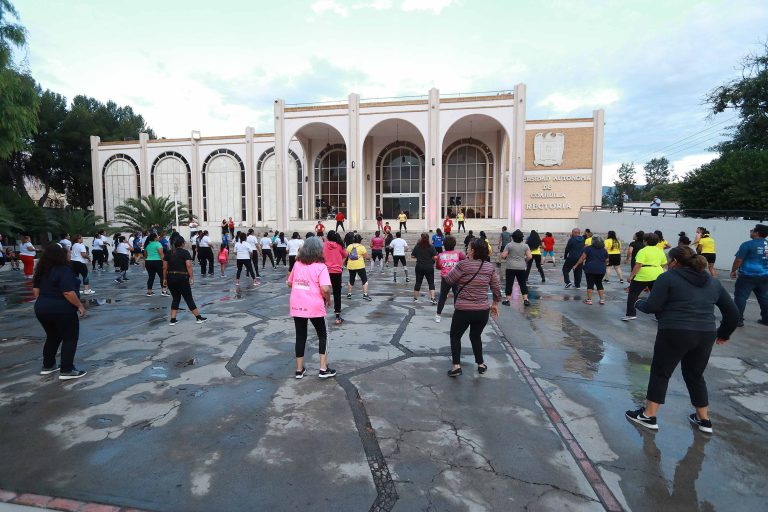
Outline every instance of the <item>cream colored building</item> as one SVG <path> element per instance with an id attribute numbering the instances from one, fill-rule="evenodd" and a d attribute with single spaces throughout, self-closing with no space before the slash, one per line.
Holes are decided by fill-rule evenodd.
<path id="1" fill-rule="evenodd" d="M 409 229 L 435 229 L 448 212 L 454 216 L 459 208 L 465 213 L 469 229 L 498 229 L 501 225 L 542 230 L 566 230 L 574 224 L 582 205 L 600 204 L 601 194 L 604 112 L 598 109 L 588 118 L 526 121 L 526 87 L 522 84 L 505 93 L 441 96 L 436 88 L 424 97 L 368 100 L 351 93 L 345 103 L 286 105 L 282 99 L 274 102 L 274 133 L 256 133 L 248 127 L 242 135 L 204 137 L 195 131 L 189 138 L 149 140 L 143 133 L 138 141 L 104 141 L 91 136 L 95 212 L 112 222 L 115 207 L 127 198 L 150 194 L 174 197 L 186 205 L 213 234 L 224 218 L 233 217 L 239 226 L 261 226 L 301 232 L 310 230 L 318 218 L 329 219 L 338 208 L 348 217 L 348 228 L 373 230 L 378 209 L 391 221 L 402 209 L 409 214 Z"/>

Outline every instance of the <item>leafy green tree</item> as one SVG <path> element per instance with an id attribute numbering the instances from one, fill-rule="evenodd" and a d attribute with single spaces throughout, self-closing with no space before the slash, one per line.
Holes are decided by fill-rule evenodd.
<path id="1" fill-rule="evenodd" d="M 648 188 L 661 184 L 665 184 L 670 182 L 671 174 L 671 169 L 669 166 L 669 160 L 665 157 L 661 157 L 659 158 L 654 158 L 647 162 L 643 167 Z"/>
<path id="2" fill-rule="evenodd" d="M 20 24 L 11 20 L 19 21 L 19 17 L 17 12 L 10 0 L 0 0 L 0 68 L 4 68 L 8 67 L 12 59 L 12 52 L 14 48 L 23 48 L 26 44 L 26 29 Z"/>
<path id="3" fill-rule="evenodd" d="M 721 157 L 687 174 L 680 186 L 680 198 L 681 206 L 686 209 L 727 209 L 768 210 L 768 151 L 754 150 L 726 151 Z"/>
<path id="4" fill-rule="evenodd" d="M 725 152 L 747 149 L 757 149 L 768 150 L 768 41 L 763 46 L 762 54 L 754 53 L 746 56 L 742 62 L 742 77 L 713 89 L 705 98 L 713 114 L 717 114 L 730 110 L 738 111 L 739 121 L 734 128 L 731 139 L 717 145 L 714 149 Z"/>
<path id="5" fill-rule="evenodd" d="M 0 204 L 4 206 L 10 212 L 12 221 L 19 226 L 18 230 L 21 232 L 26 232 L 35 234 L 47 232 L 50 226 L 48 219 L 42 209 L 38 207 L 36 203 L 27 196 L 20 196 L 15 190 L 5 186 L 0 186 Z"/>
<path id="6" fill-rule="evenodd" d="M 130 229 L 139 231 L 147 229 L 156 224 L 163 228 L 175 224 L 175 217 L 174 202 L 167 197 L 143 196 L 139 199 L 133 198 L 127 199 L 123 204 L 114 208 L 115 218 L 114 224 L 120 224 Z M 192 220 L 192 216 L 188 211 L 186 206 L 177 201 L 180 222 L 187 222 Z"/>
<path id="7" fill-rule="evenodd" d="M 0 233 L 18 232 L 22 229 L 20 225 L 12 219 L 14 219 L 13 215 L 9 209 L 1 203 L 0 205 Z"/>
<path id="8" fill-rule="evenodd" d="M 104 221 L 102 217 L 95 215 L 92 211 L 84 210 L 66 210 L 63 212 L 57 212 L 51 223 L 55 228 L 57 234 L 62 233 L 68 233 L 72 235 L 78 233 L 87 236 L 92 235 L 103 229 L 105 230 L 109 227 Z"/>

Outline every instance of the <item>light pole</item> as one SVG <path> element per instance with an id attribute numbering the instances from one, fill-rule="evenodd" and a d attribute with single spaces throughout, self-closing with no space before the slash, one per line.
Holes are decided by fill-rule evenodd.
<path id="1" fill-rule="evenodd" d="M 177 195 L 178 193 L 178 181 L 174 179 L 174 201 L 175 221 L 175 225 L 176 231 L 178 234 L 180 228 L 179 224 L 178 205 Z"/>

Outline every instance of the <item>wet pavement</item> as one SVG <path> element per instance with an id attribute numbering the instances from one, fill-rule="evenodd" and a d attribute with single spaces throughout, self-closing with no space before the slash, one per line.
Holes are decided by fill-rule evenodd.
<path id="1" fill-rule="evenodd" d="M 329 328 L 329 359 L 340 375 L 328 380 L 317 379 L 316 339 L 310 334 L 305 380 L 293 380 L 293 323 L 287 316 L 286 271 L 266 270 L 260 286 L 233 287 L 232 268 L 226 278 L 197 278 L 193 294 L 209 322 L 198 326 L 188 312 L 181 310 L 177 327 L 167 325 L 169 298 L 143 296 L 144 274 L 133 266 L 128 284 L 115 285 L 112 272 L 97 274 L 91 282 L 98 294 L 88 297 L 88 315 L 82 322 L 77 364 L 90 372 L 83 380 L 61 384 L 55 376 L 39 377 L 43 333 L 33 315 L 30 288 L 16 272 L 0 272 L 0 458 L 0 489 L 49 495 L 154 511 L 253 510 L 435 511 L 516 510 L 762 510 L 766 501 L 768 410 L 768 331 L 756 323 L 757 304 L 748 303 L 747 322 L 728 345 L 716 347 L 707 374 L 715 433 L 709 436 L 692 429 L 687 420 L 690 407 L 679 369 L 672 380 L 658 433 L 642 431 L 624 419 L 623 412 L 643 400 L 657 324 L 646 315 L 631 323 L 621 322 L 626 294 L 617 282 L 609 283 L 607 306 L 581 304 L 583 290 L 562 290 L 559 271 L 546 264 L 548 283 L 531 285 L 532 307 L 524 308 L 516 291 L 511 304 L 483 334 L 488 373 L 478 375 L 465 337 L 464 376 L 448 379 L 451 300 L 439 324 L 434 322 L 434 307 L 425 299 L 413 304 L 410 283 L 391 283 L 391 273 L 371 277 L 371 304 L 362 300 L 359 284 L 352 300 L 343 299 L 346 324 Z"/>

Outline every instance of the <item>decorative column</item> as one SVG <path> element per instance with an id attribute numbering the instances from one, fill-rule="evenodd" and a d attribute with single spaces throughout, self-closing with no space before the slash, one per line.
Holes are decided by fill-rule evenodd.
<path id="1" fill-rule="evenodd" d="M 254 133 L 254 127 L 246 127 L 245 132 L 245 158 L 246 180 L 246 218 L 242 220 L 249 226 L 255 226 L 257 217 L 257 205 L 256 180 L 254 162 L 254 149 L 253 145 Z"/>
<path id="2" fill-rule="evenodd" d="M 593 144 L 593 161 L 592 183 L 593 187 L 592 198 L 592 205 L 598 205 L 602 204 L 602 175 L 603 159 L 605 114 L 603 109 L 593 110 L 593 123 L 594 127 Z"/>
<path id="3" fill-rule="evenodd" d="M 103 176 L 101 172 L 101 165 L 99 157 L 98 147 L 100 142 L 100 137 L 96 136 L 90 136 L 91 158 L 93 193 L 94 201 L 93 205 L 95 214 L 104 217 L 105 215 L 104 206 L 103 183 Z"/>
<path id="4" fill-rule="evenodd" d="M 348 119 L 349 125 L 347 145 L 347 175 L 348 179 L 347 198 L 347 210 L 345 214 L 349 219 L 351 229 L 362 230 L 364 214 L 364 189 L 365 183 L 361 149 L 362 145 L 359 140 L 359 108 L 360 98 L 358 94 L 352 92 L 348 98 Z"/>
<path id="5" fill-rule="evenodd" d="M 432 227 L 440 226 L 441 214 L 442 190 L 442 141 L 440 135 L 439 119 L 440 115 L 440 102 L 439 91 L 436 87 L 429 90 L 428 109 L 428 134 L 427 147 L 425 153 L 426 157 L 425 188 L 426 213 L 424 229 L 428 231 Z"/>
<path id="6" fill-rule="evenodd" d="M 275 100 L 275 112 L 274 116 L 275 124 L 275 160 L 276 164 L 277 214 L 277 230 L 289 231 L 290 210 L 289 197 L 289 190 L 287 177 L 288 147 L 288 141 L 285 140 L 285 122 L 284 115 L 285 105 L 284 100 L 280 99 Z"/>
<path id="7" fill-rule="evenodd" d="M 192 212 L 197 218 L 198 225 L 202 226 L 204 222 L 204 216 L 202 195 L 202 172 L 199 151 L 199 132 L 192 132 L 190 136 L 191 152 L 191 158 L 190 163 L 192 175 L 191 177 L 192 195 Z"/>
<path id="8" fill-rule="evenodd" d="M 526 84 L 517 84 L 514 89 L 514 131 L 511 143 L 512 149 L 511 153 L 512 157 L 509 190 L 509 203 L 508 224 L 517 229 L 522 227 L 524 201 L 523 196 L 523 182 L 525 166 L 525 145 L 526 135 L 525 131 L 526 111 Z"/>
<path id="9" fill-rule="evenodd" d="M 147 133 L 139 133 L 140 154 L 139 157 L 140 181 L 139 187 L 141 196 L 148 196 L 153 195 L 151 185 L 149 165 L 147 155 L 147 147 L 149 138 Z"/>

